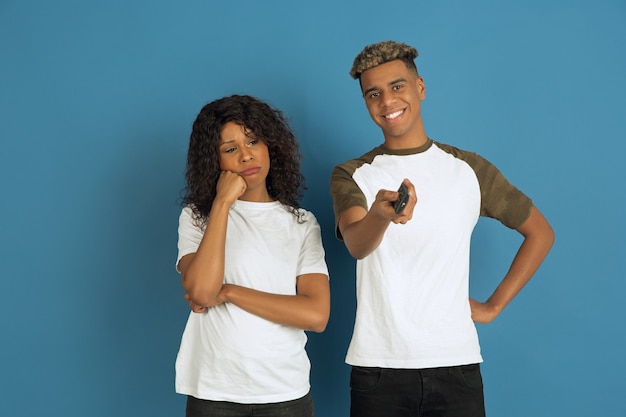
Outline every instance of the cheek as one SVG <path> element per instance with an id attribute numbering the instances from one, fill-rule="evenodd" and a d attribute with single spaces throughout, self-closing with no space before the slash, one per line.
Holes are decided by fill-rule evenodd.
<path id="1" fill-rule="evenodd" d="M 219 154 L 217 160 L 220 170 L 227 170 L 230 165 L 231 165 L 230 160 L 231 159 L 222 154 Z"/>
<path id="2" fill-rule="evenodd" d="M 377 106 L 373 103 L 367 103 L 366 101 L 366 107 L 371 118 L 374 119 L 377 117 L 378 113 Z"/>
<path id="3" fill-rule="evenodd" d="M 257 149 L 256 156 L 257 159 L 267 160 L 269 163 L 270 158 L 269 153 L 269 149 L 266 145 L 265 147 L 259 148 Z"/>

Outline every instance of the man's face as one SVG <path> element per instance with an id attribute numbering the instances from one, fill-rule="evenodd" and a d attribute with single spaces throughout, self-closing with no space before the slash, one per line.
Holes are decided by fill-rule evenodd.
<path id="1" fill-rule="evenodd" d="M 416 72 L 408 68 L 402 60 L 394 60 L 365 71 L 361 74 L 361 87 L 366 106 L 373 121 L 382 129 L 387 144 L 408 144 L 423 137 L 423 126 L 420 111 L 420 105 L 425 96 L 425 88 L 422 78 L 418 76 Z"/>

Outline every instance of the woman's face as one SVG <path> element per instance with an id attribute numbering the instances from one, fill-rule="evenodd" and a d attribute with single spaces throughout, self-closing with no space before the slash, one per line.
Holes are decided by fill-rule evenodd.
<path id="1" fill-rule="evenodd" d="M 232 122 L 227 122 L 222 129 L 218 151 L 219 164 L 222 171 L 230 171 L 240 175 L 245 181 L 247 185 L 247 189 L 244 195 L 249 200 L 253 200 L 262 201 L 267 198 L 267 193 L 266 180 L 270 167 L 270 160 L 268 146 L 261 140 L 256 138 L 254 134 L 243 126 Z"/>

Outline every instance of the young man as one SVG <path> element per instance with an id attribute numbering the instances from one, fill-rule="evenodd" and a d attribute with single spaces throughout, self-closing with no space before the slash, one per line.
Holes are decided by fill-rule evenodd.
<path id="1" fill-rule="evenodd" d="M 382 130 L 384 143 L 361 156 L 335 167 L 331 180 L 337 234 L 357 261 L 357 309 L 355 327 L 345 362 L 351 365 L 351 417 L 435 416 L 484 416 L 483 388 L 479 365 L 482 359 L 474 322 L 487 323 L 495 318 L 531 278 L 551 248 L 554 237 L 551 227 L 529 198 L 508 182 L 495 166 L 476 154 L 434 141 L 427 136 L 420 111 L 421 102 L 425 97 L 425 85 L 415 66 L 416 49 L 403 43 L 388 41 L 367 46 L 355 59 L 350 75 L 360 81 L 361 91 L 371 118 Z M 520 233 L 524 238 L 508 272 L 485 303 L 469 298 L 469 259 L 471 234 L 480 215 L 494 218 Z M 394 208 L 401 182 L 407 187 L 409 196 L 406 206 L 398 213 Z"/>

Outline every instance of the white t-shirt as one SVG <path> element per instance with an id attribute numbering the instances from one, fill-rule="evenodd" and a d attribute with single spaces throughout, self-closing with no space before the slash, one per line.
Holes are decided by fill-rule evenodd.
<path id="1" fill-rule="evenodd" d="M 293 400 L 306 395 L 310 388 L 309 382 L 310 364 L 305 349 L 307 338 L 303 330 L 274 323 L 249 313 L 230 303 L 224 303 L 201 314 L 190 313 L 176 361 L 176 392 L 204 399 L 245 403 L 269 403 Z M 312 213 L 302 209 L 304 223 L 300 223 L 287 207 L 278 202 L 264 203 L 238 201 L 234 203 L 229 212 L 226 241 L 225 272 L 224 282 L 277 294 L 296 295 L 296 276 L 312 273 L 328 275 L 318 222 Z M 196 252 L 205 231 L 194 225 L 191 208 L 187 207 L 182 210 L 179 221 L 178 262 L 184 255 Z"/>
<path id="2" fill-rule="evenodd" d="M 469 267 L 471 235 L 480 215 L 494 217 L 510 227 L 518 227 L 528 216 L 532 205 L 531 200 L 509 183 L 493 165 L 478 155 L 430 140 L 420 148 L 393 151 L 381 146 L 358 158 L 337 166 L 333 173 L 331 184 L 336 220 L 348 207 L 359 206 L 369 210 L 379 189 L 396 190 L 405 177 L 414 184 L 418 200 L 411 220 L 404 224 L 390 224 L 378 248 L 357 263 L 357 310 L 354 331 L 345 362 L 352 365 L 416 369 L 469 364 L 482 362 L 477 332 L 471 317 L 469 302 Z"/>

